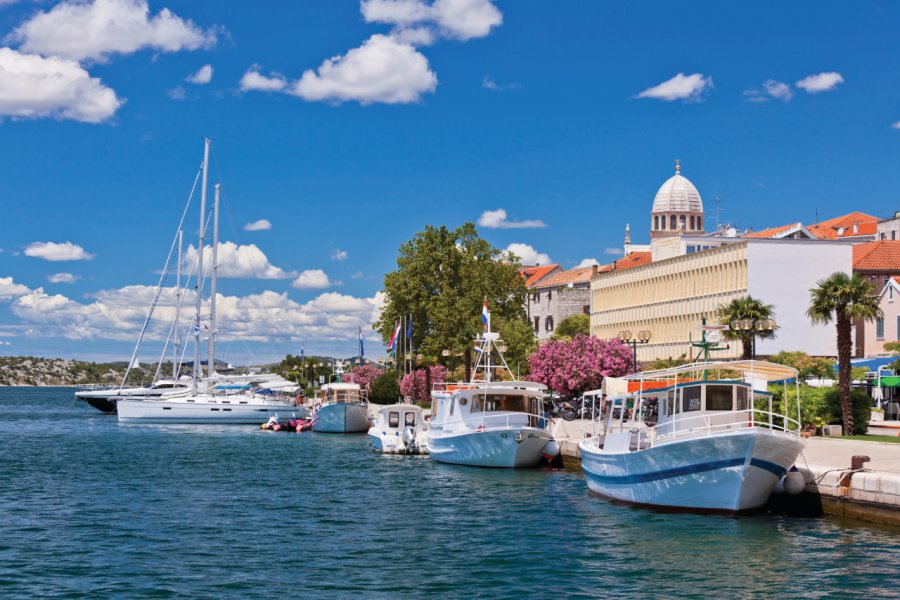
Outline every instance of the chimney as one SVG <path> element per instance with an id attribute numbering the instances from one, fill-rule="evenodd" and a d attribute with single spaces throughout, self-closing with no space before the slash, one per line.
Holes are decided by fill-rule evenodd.
<path id="1" fill-rule="evenodd" d="M 858 222 L 854 222 L 853 227 L 853 232 L 854 234 L 858 234 L 859 232 Z"/>
<path id="2" fill-rule="evenodd" d="M 591 278 L 596 277 L 599 271 L 599 265 L 595 264 L 592 267 Z"/>

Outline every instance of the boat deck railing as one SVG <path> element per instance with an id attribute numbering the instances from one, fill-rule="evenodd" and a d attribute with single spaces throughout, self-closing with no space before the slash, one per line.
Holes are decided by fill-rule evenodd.
<path id="1" fill-rule="evenodd" d="M 530 413 L 510 412 L 492 414 L 488 412 L 475 416 L 471 416 L 455 421 L 437 424 L 433 422 L 428 425 L 432 431 L 445 431 L 449 433 L 454 433 L 480 431 L 499 431 L 517 429 L 525 426 L 540 429 L 545 429 L 549 426 L 550 420 L 547 416 Z"/>

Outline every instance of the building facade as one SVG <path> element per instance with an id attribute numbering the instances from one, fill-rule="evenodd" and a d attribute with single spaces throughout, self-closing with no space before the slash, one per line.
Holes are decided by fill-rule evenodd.
<path id="1" fill-rule="evenodd" d="M 871 357 L 886 356 L 892 354 L 884 349 L 884 343 L 900 340 L 900 277 L 892 277 L 882 289 L 880 295 L 880 307 L 883 313 L 883 317 L 874 321 L 865 322 L 861 325 L 865 329 L 864 342 L 864 357 Z"/>
<path id="2" fill-rule="evenodd" d="M 608 269 L 608 266 L 602 267 L 595 265 L 590 267 L 556 271 L 542 278 L 529 287 L 527 309 L 529 320 L 532 324 L 539 343 L 549 340 L 556 328 L 563 319 L 572 315 L 590 313 L 590 288 L 592 276 L 602 269 Z"/>
<path id="3" fill-rule="evenodd" d="M 894 213 L 893 217 L 879 221 L 877 224 L 877 240 L 900 240 L 900 211 Z"/>

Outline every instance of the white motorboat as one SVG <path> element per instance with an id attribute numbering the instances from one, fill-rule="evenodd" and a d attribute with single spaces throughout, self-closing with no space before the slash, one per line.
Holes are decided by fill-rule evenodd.
<path id="1" fill-rule="evenodd" d="M 388 454 L 427 454 L 427 445 L 425 437 L 427 426 L 421 407 L 413 404 L 400 403 L 381 407 L 377 410 L 374 422 L 368 432 L 370 447 L 375 451 Z"/>
<path id="2" fill-rule="evenodd" d="M 619 501 L 646 506 L 732 514 L 757 508 L 766 502 L 776 484 L 793 465 L 804 447 L 798 420 L 772 410 L 772 394 L 766 390 L 768 382 L 796 380 L 797 371 L 789 367 L 760 361 L 700 362 L 667 370 L 640 373 L 624 378 L 607 378 L 603 384 L 607 396 L 599 429 L 579 444 L 581 461 L 589 489 L 596 494 Z M 799 390 L 797 394 L 797 416 L 799 412 Z M 785 383 L 786 407 L 789 394 Z"/>
<path id="3" fill-rule="evenodd" d="M 487 467 L 528 467 L 537 465 L 552 439 L 549 429 L 549 419 L 543 412 L 543 398 L 547 387 L 538 383 L 518 381 L 494 381 L 491 359 L 500 335 L 490 331 L 490 320 L 485 306 L 486 332 L 477 340 L 479 356 L 471 383 L 437 385 L 432 392 L 432 416 L 426 436 L 430 457 L 441 462 Z M 502 366 L 511 373 L 502 356 L 498 351 Z M 479 370 L 484 374 L 484 380 L 477 380 Z"/>
<path id="4" fill-rule="evenodd" d="M 369 431 L 370 423 L 368 411 L 368 402 L 360 386 L 354 383 L 331 383 L 322 386 L 322 394 L 317 403 L 312 418 L 312 428 L 314 432 L 331 433 L 363 433 Z"/>
<path id="5" fill-rule="evenodd" d="M 117 401 L 122 398 L 145 397 L 158 397 L 177 390 L 188 390 L 190 386 L 190 380 L 185 381 L 166 379 L 161 379 L 149 386 L 143 387 L 92 387 L 76 391 L 75 397 L 102 412 L 107 413 L 114 413 L 117 409 Z"/>

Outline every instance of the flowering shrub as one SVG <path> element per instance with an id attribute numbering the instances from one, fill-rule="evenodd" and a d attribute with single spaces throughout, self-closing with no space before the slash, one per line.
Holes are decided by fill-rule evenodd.
<path id="1" fill-rule="evenodd" d="M 551 389 L 572 397 L 587 390 L 598 389 L 606 376 L 618 377 L 629 372 L 632 366 L 633 357 L 631 348 L 617 339 L 603 340 L 579 334 L 569 341 L 563 340 L 551 341 L 543 345 L 529 357 L 528 361 L 531 368 L 530 380 L 546 385 Z"/>
<path id="2" fill-rule="evenodd" d="M 426 379 L 424 369 L 418 369 L 413 372 L 403 377 L 400 384 L 400 391 L 403 397 L 412 397 L 417 403 L 425 403 L 430 401 L 430 391 L 426 386 Z M 442 383 L 445 381 L 447 372 L 445 367 L 439 365 L 430 367 L 431 377 L 431 384 Z"/>
<path id="3" fill-rule="evenodd" d="M 359 384 L 364 391 L 370 391 L 373 382 L 383 371 L 372 365 L 361 365 L 353 368 L 342 376 L 342 382 L 353 383 Z"/>

